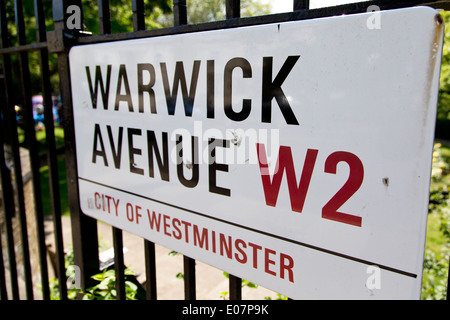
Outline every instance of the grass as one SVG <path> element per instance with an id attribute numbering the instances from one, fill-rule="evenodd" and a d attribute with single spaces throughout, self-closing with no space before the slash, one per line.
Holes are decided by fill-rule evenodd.
<path id="1" fill-rule="evenodd" d="M 60 190 L 61 214 L 65 215 L 69 215 L 70 213 L 68 201 L 67 184 L 65 161 L 65 157 L 58 157 L 58 174 Z M 41 191 L 44 215 L 51 215 L 52 211 L 52 207 L 50 195 L 49 174 L 48 166 L 45 165 L 40 168 Z M 43 154 L 47 152 L 46 143 L 46 134 L 44 129 L 42 127 L 42 130 L 36 131 L 36 140 L 38 144 L 38 153 Z M 58 147 L 64 145 L 64 129 L 56 126 L 54 131 L 56 146 Z M 18 139 L 20 144 L 23 144 L 25 140 L 25 133 L 22 128 L 18 127 Z"/>
<path id="2" fill-rule="evenodd" d="M 39 143 L 40 147 L 40 151 L 46 152 L 46 135 L 45 130 L 41 130 L 36 132 L 36 139 Z M 64 145 L 64 132 L 63 128 L 57 127 L 55 127 L 54 134 L 55 134 L 55 138 L 56 146 L 60 146 Z"/>
<path id="3" fill-rule="evenodd" d="M 36 139 L 38 143 L 38 152 L 39 154 L 47 152 L 46 151 L 46 133 L 44 129 L 37 131 L 36 132 Z M 54 131 L 56 146 L 60 146 L 64 145 L 64 132 L 63 128 L 57 127 L 56 126 Z M 25 132 L 23 128 L 19 127 L 18 128 L 18 138 L 19 144 L 24 144 L 25 140 Z"/>
<path id="4" fill-rule="evenodd" d="M 439 227 L 439 222 L 440 218 L 437 213 L 431 213 L 428 215 L 427 230 L 426 247 L 434 252 L 440 252 L 443 246 L 447 244 L 445 240 L 446 240 L 442 232 Z"/>
<path id="5" fill-rule="evenodd" d="M 449 233 L 448 225 L 450 205 L 449 193 L 450 179 L 450 147 L 447 145 L 435 145 L 435 149 L 433 155 L 433 169 L 430 192 L 430 197 L 429 212 L 428 216 L 425 258 L 422 287 L 422 299 L 431 300 L 442 300 L 446 298 L 446 291 L 449 266 L 448 256 L 450 248 Z"/>
<path id="6" fill-rule="evenodd" d="M 440 225 L 440 216 L 435 210 L 431 210 L 433 211 L 428 215 L 427 234 L 427 248 L 431 249 L 432 251 L 436 252 L 440 251 L 442 247 L 448 245 L 447 240 L 442 231 L 439 227 Z M 450 146 L 442 144 L 440 148 L 440 151 L 442 159 L 445 163 L 450 164 Z M 450 173 L 446 173 L 439 181 L 434 182 L 432 181 L 431 189 L 435 188 L 439 184 L 449 187 L 450 185 Z"/>

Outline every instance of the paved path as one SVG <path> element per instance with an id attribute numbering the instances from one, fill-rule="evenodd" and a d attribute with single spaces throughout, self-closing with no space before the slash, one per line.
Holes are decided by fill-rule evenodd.
<path id="1" fill-rule="evenodd" d="M 183 271 L 183 262 L 182 255 L 169 256 L 170 249 L 157 245 L 155 246 L 156 254 L 157 291 L 158 299 L 165 300 L 180 300 L 184 299 L 184 285 L 183 280 L 176 278 L 177 274 Z M 197 261 L 196 266 L 197 292 L 197 299 L 202 300 L 214 300 L 221 299 L 222 292 L 229 290 L 228 283 L 228 279 L 224 276 L 222 271 L 201 262 Z M 124 231 L 123 236 L 124 247 L 127 250 L 124 256 L 126 266 L 133 270 L 138 276 L 137 278 L 141 283 L 145 281 L 144 239 Z M 98 226 L 99 242 L 103 252 L 113 247 L 112 232 L 112 227 L 102 222 L 98 222 Z M 261 287 L 254 289 L 243 287 L 242 296 L 244 300 L 250 299 L 254 299 L 258 300 L 267 297 L 276 298 L 277 294 L 272 291 Z M 72 239 L 70 221 L 70 217 L 63 217 L 62 221 L 63 225 L 63 234 L 64 246 L 66 249 L 71 247 Z M 54 240 L 53 231 L 53 224 L 50 218 L 46 218 L 45 225 L 47 243 L 53 246 Z"/>

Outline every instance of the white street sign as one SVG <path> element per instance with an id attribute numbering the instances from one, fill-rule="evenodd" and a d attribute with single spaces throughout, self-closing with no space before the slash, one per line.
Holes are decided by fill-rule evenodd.
<path id="1" fill-rule="evenodd" d="M 405 9 L 194 33 L 73 47 L 70 52 L 70 60 L 81 210 L 88 215 L 293 298 L 306 299 L 416 299 L 420 297 L 435 119 L 442 45 L 443 25 L 436 11 L 425 6 Z"/>

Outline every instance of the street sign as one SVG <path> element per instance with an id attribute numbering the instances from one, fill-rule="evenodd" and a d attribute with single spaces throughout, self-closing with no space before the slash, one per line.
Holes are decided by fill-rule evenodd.
<path id="1" fill-rule="evenodd" d="M 407 299 L 420 297 L 430 178 L 443 31 L 442 20 L 436 11 L 426 6 L 405 9 L 192 33 L 73 47 L 69 55 L 73 98 L 80 204 L 85 214 L 293 298 L 306 299 Z"/>

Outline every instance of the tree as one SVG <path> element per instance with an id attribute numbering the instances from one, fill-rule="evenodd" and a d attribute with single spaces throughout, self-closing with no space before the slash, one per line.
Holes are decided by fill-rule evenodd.
<path id="1" fill-rule="evenodd" d="M 111 29 L 112 33 L 133 32 L 133 25 L 131 5 L 131 1 L 127 0 L 110 0 Z M 155 21 L 164 14 L 168 14 L 172 12 L 172 0 L 145 0 L 145 14 L 146 28 L 149 29 L 161 28 L 163 26 Z M 84 1 L 83 8 L 85 28 L 94 34 L 98 34 L 99 27 L 98 24 L 98 10 L 97 1 Z"/>
<path id="2" fill-rule="evenodd" d="M 441 120 L 450 120 L 450 31 L 446 27 L 445 32 L 442 59 L 439 90 L 438 107 L 437 118 Z M 441 14 L 444 20 L 444 25 L 450 25 L 450 12 L 446 11 L 440 11 Z"/>
<path id="3" fill-rule="evenodd" d="M 226 0 L 187 0 L 187 7 L 188 23 L 191 24 L 214 21 L 223 20 L 226 18 Z M 270 4 L 264 4 L 256 0 L 241 0 L 241 17 L 246 17 L 270 14 L 272 9 Z M 156 20 L 165 27 L 173 26 L 173 16 L 163 15 Z"/>
<path id="4" fill-rule="evenodd" d="M 129 32 L 133 31 L 131 0 L 110 0 L 111 28 L 113 33 Z M 172 11 L 172 0 L 145 0 L 145 5 L 146 29 L 162 28 L 162 26 L 156 22 L 157 18 Z M 22 1 L 23 5 L 24 22 L 26 33 L 26 42 L 31 43 L 36 42 L 36 23 L 34 9 L 34 1 Z M 83 1 L 83 12 L 85 29 L 95 34 L 99 33 L 98 10 L 97 1 Z M 9 36 L 10 46 L 18 46 L 17 33 L 15 22 L 15 8 L 13 0 L 7 0 L 5 3 L 5 10 Z M 28 55 L 31 80 L 33 90 L 32 94 L 40 94 L 41 87 L 40 82 L 40 74 L 39 61 L 37 52 L 30 52 Z M 57 70 L 57 60 L 56 55 L 49 55 L 49 62 L 53 91 L 58 93 L 59 89 Z M 54 30 L 52 15 L 52 0 L 42 0 L 46 22 L 47 31 Z M 19 74 L 18 55 L 11 55 L 11 62 L 15 74 Z M 15 103 L 20 104 L 20 96 Z M 15 77 L 15 85 L 18 85 Z M 19 94 L 22 91 L 18 90 Z"/>

